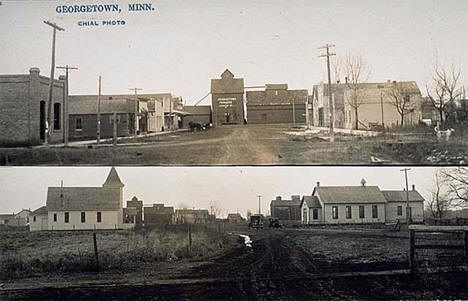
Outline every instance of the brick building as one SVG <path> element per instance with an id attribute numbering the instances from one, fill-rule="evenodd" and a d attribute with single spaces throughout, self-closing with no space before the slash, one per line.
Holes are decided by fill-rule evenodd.
<path id="1" fill-rule="evenodd" d="M 267 84 L 264 91 L 246 91 L 246 102 L 247 114 L 246 118 L 249 123 L 305 123 L 306 119 L 306 112 L 305 112 L 308 95 L 308 89 L 298 90 L 288 90 L 288 84 Z"/>
<path id="2" fill-rule="evenodd" d="M 127 201 L 127 209 L 131 209 L 134 210 L 135 214 L 135 223 L 138 225 L 142 225 L 143 221 L 143 201 L 138 199 L 135 195 L 130 201 Z"/>
<path id="3" fill-rule="evenodd" d="M 225 124 L 243 124 L 245 116 L 244 111 L 244 78 L 234 78 L 234 74 L 227 69 L 221 74 L 221 79 L 212 79 L 211 82 L 212 108 L 212 122 L 214 127 Z"/>
<path id="4" fill-rule="evenodd" d="M 144 222 L 145 226 L 153 226 L 170 224 L 174 224 L 174 207 L 168 207 L 163 204 L 153 204 L 153 207 L 144 207 Z"/>
<path id="5" fill-rule="evenodd" d="M 276 199 L 270 202 L 270 213 L 271 217 L 276 218 L 280 220 L 287 221 L 301 221 L 301 213 L 300 209 L 301 199 L 299 195 L 293 195 L 290 200 L 284 200 L 281 196 L 277 196 Z"/>
<path id="6" fill-rule="evenodd" d="M 48 106 L 49 78 L 41 75 L 39 68 L 30 68 L 29 74 L 7 75 L 0 75 L 0 143 L 5 144 L 16 144 L 21 143 L 38 144 L 44 140 L 45 129 L 46 125 L 46 117 Z M 58 143 L 63 142 L 63 130 L 64 112 L 63 108 L 66 90 L 66 83 L 65 78 L 61 76 L 58 80 L 54 80 L 53 87 L 51 115 L 50 136 L 49 143 Z"/>
<path id="7" fill-rule="evenodd" d="M 195 224 L 203 224 L 207 223 L 214 222 L 216 219 L 214 215 L 209 214 L 209 211 L 205 209 L 177 209 L 175 212 L 175 220 L 177 224 L 182 224 L 186 223 Z"/>

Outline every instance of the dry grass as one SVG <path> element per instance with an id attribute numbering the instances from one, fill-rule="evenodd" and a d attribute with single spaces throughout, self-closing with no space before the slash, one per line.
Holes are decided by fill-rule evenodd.
<path id="1" fill-rule="evenodd" d="M 101 271 L 107 271 L 122 272 L 138 270 L 146 267 L 150 267 L 152 263 L 199 259 L 214 255 L 226 247 L 227 238 L 224 234 L 220 234 L 209 228 L 194 229 L 192 236 L 192 246 L 188 247 L 188 234 L 185 226 L 169 228 L 137 233 L 132 231 L 107 231 L 97 232 L 100 267 Z M 0 279 L 22 278 L 47 274 L 92 272 L 96 270 L 92 232 L 85 231 L 67 232 L 23 232 L 0 232 Z"/>

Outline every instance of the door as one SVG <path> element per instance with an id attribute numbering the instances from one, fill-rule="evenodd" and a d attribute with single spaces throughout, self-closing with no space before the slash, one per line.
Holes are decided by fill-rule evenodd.
<path id="1" fill-rule="evenodd" d="M 45 101 L 40 101 L 40 106 L 39 123 L 40 123 L 39 126 L 40 136 L 39 134 L 40 140 L 44 140 L 45 138 L 45 128 L 46 120 L 45 111 L 46 107 L 45 105 Z"/>

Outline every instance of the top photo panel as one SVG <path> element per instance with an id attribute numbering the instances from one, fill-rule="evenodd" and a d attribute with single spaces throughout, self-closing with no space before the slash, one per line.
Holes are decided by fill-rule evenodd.
<path id="1" fill-rule="evenodd" d="M 468 161 L 468 96 L 465 91 L 468 86 L 468 0 L 440 1 L 347 1 L 342 0 L 322 1 L 259 1 L 95 0 L 0 0 L 0 165 L 164 165 L 466 165 Z"/>

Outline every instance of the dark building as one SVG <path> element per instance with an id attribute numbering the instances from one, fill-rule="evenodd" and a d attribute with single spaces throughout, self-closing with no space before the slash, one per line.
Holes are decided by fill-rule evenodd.
<path id="1" fill-rule="evenodd" d="M 167 207 L 162 204 L 153 204 L 153 207 L 144 207 L 144 222 L 145 226 L 173 224 L 174 222 L 174 207 Z"/>
<path id="2" fill-rule="evenodd" d="M 212 108 L 212 120 L 213 126 L 216 126 L 226 124 L 244 124 L 244 78 L 234 78 L 233 72 L 232 74 L 227 68 L 222 74 L 220 79 L 212 79 L 211 82 Z"/>
<path id="3" fill-rule="evenodd" d="M 261 123 L 306 123 L 306 105 L 308 97 L 308 89 L 298 90 L 288 90 L 288 84 L 267 84 L 264 91 L 246 91 L 247 122 L 256 124 Z"/>
<path id="4" fill-rule="evenodd" d="M 199 106 L 184 106 L 184 112 L 189 113 L 183 117 L 182 116 L 183 124 L 183 128 L 188 128 L 190 122 L 194 123 L 198 123 L 202 125 L 206 125 L 207 124 L 212 123 L 211 106 L 207 105 L 203 105 Z"/>
<path id="5" fill-rule="evenodd" d="M 143 201 L 138 199 L 135 195 L 130 201 L 127 201 L 127 207 L 128 209 L 132 209 L 135 213 L 135 222 L 136 224 L 141 225 L 143 220 Z"/>
<path id="6" fill-rule="evenodd" d="M 272 217 L 280 220 L 289 221 L 301 221 L 301 209 L 300 211 L 301 200 L 300 196 L 296 195 L 292 195 L 290 200 L 283 200 L 279 195 L 276 199 L 271 201 L 270 206 L 270 212 Z"/>
<path id="7" fill-rule="evenodd" d="M 40 75 L 40 68 L 31 68 L 28 74 L 4 75 L 0 75 L 0 144 L 16 144 L 20 143 L 37 144 L 45 140 L 46 119 L 48 108 L 49 78 Z M 50 125 L 49 130 L 50 134 L 48 142 L 53 143 L 58 143 L 63 142 L 64 117 L 64 101 L 66 94 L 66 84 L 65 77 L 61 76 L 58 80 L 53 80 L 52 106 L 50 109 Z"/>

